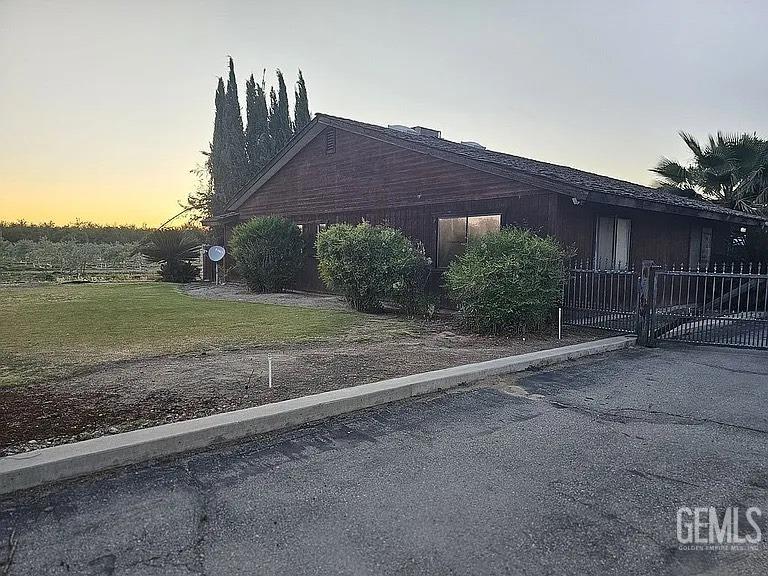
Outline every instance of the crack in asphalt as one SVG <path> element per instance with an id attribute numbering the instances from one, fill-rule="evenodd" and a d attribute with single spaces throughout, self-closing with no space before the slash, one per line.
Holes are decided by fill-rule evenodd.
<path id="1" fill-rule="evenodd" d="M 731 373 L 751 375 L 764 376 L 768 377 L 768 373 L 764 372 L 741 369 L 727 367 L 725 366 L 713 364 L 702 362 L 691 362 L 694 364 L 710 368 L 719 370 L 723 370 Z"/>
<path id="2" fill-rule="evenodd" d="M 636 476 L 653 481 L 657 480 L 690 486 L 693 487 L 701 488 L 701 485 L 681 479 L 661 474 L 650 472 L 634 469 L 626 469 L 625 471 Z"/>
<path id="3" fill-rule="evenodd" d="M 622 417 L 634 419 L 631 415 L 625 416 L 621 413 L 632 412 L 637 412 L 654 416 L 663 416 L 689 422 L 693 424 L 711 424 L 761 434 L 768 434 L 768 430 L 721 421 L 709 418 L 697 417 L 670 412 L 633 407 L 620 407 L 608 411 L 600 410 L 586 406 L 571 404 L 551 399 L 544 400 L 557 408 L 566 409 L 577 412 L 590 414 L 611 420 L 615 420 Z"/>
<path id="4" fill-rule="evenodd" d="M 181 468 L 188 480 L 192 488 L 197 501 L 197 520 L 193 532 L 193 543 L 189 546 L 179 551 L 189 550 L 192 552 L 194 561 L 192 567 L 187 563 L 181 563 L 191 572 L 197 574 L 205 575 L 205 555 L 203 549 L 208 530 L 209 522 L 209 512 L 208 489 L 189 468 L 189 464 L 185 463 Z"/>

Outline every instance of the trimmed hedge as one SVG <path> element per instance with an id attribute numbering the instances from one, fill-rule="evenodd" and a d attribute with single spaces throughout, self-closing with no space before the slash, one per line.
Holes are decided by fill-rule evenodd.
<path id="1" fill-rule="evenodd" d="M 251 290 L 258 292 L 278 292 L 289 286 L 294 279 L 302 264 L 302 256 L 304 245 L 300 230 L 295 224 L 288 220 L 272 216 L 254 218 L 237 226 L 233 232 L 230 245 L 239 273 Z"/>
<path id="2" fill-rule="evenodd" d="M 532 232 L 518 228 L 505 228 L 498 232 L 491 233 L 469 242 L 466 251 L 451 263 L 444 277 L 449 296 L 457 303 L 467 325 L 470 329 L 484 333 L 497 333 L 511 330 L 518 331 L 540 329 L 550 321 L 553 312 L 560 303 L 566 252 L 554 238 L 539 236 Z"/>
<path id="3" fill-rule="evenodd" d="M 429 276 L 431 261 L 424 254 L 423 247 L 414 244 L 399 230 L 385 226 L 374 226 L 364 222 L 358 225 L 338 224 L 330 226 L 318 234 L 316 243 L 319 274 L 328 289 L 342 294 L 353 308 L 359 311 L 375 311 L 380 309 L 385 301 L 391 301 L 398 305 L 401 311 L 410 314 L 429 314 L 435 309 L 425 291 Z"/>

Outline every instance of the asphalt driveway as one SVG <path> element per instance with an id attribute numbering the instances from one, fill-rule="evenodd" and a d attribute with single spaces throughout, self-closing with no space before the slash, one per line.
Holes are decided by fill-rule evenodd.
<path id="1" fill-rule="evenodd" d="M 18 542 L 9 574 L 356 574 L 765 574 L 768 569 L 768 547 L 744 551 L 680 551 L 676 536 L 676 512 L 680 506 L 758 506 L 766 513 L 759 521 L 768 540 L 768 353 L 682 346 L 655 350 L 634 349 L 564 365 L 556 369 L 489 381 L 482 387 L 386 406 L 282 434 L 261 437 L 245 443 L 22 494 L 0 501 L 0 561 L 8 555 L 7 539 L 13 531 Z"/>

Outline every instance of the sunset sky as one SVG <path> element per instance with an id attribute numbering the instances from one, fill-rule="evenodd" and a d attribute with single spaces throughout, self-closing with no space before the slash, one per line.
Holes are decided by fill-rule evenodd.
<path id="1" fill-rule="evenodd" d="M 487 147 L 647 184 L 653 181 L 648 170 L 662 154 L 683 160 L 687 157 L 676 133 L 682 129 L 703 137 L 716 130 L 768 133 L 768 44 L 765 40 L 768 2 L 659 0 L 628 2 L 605 0 L 432 2 L 370 1 L 222 1 L 0 0 L 0 220 L 69 222 L 76 218 L 104 223 L 157 224 L 174 214 L 196 182 L 189 172 L 201 160 L 212 131 L 214 93 L 217 76 L 225 74 L 227 55 L 233 55 L 242 94 L 247 74 L 267 68 L 268 83 L 276 67 L 284 71 L 291 96 L 298 66 L 307 80 L 311 110 L 382 124 L 423 125 L 440 129 L 446 139 L 479 141 Z"/>

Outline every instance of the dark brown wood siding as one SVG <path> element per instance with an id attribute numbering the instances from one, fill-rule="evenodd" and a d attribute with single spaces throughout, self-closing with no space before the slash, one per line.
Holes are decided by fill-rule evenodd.
<path id="1" fill-rule="evenodd" d="M 317 136 L 240 208 L 241 220 L 260 215 L 275 214 L 291 217 L 373 211 L 391 211 L 398 208 L 410 209 L 419 206 L 537 194 L 547 194 L 543 190 L 497 176 L 347 132 L 337 130 L 335 153 L 327 154 L 324 135 Z"/>
<path id="2" fill-rule="evenodd" d="M 427 254 L 435 260 L 437 219 L 441 217 L 490 214 L 502 214 L 502 224 L 525 226 L 544 233 L 553 233 L 552 206 L 557 202 L 554 193 L 374 140 L 338 130 L 335 153 L 327 154 L 325 137 L 322 133 L 303 149 L 240 208 L 240 221 L 263 215 L 280 215 L 302 225 L 308 248 L 304 270 L 298 284 L 306 288 L 321 289 L 315 266 L 313 246 L 318 224 L 355 223 L 365 220 L 375 224 L 387 224 L 403 230 L 410 238 L 423 243 Z"/>
<path id="3" fill-rule="evenodd" d="M 303 225 L 308 248 L 304 268 L 297 284 L 299 288 L 322 289 L 317 273 L 313 248 L 318 224 L 355 223 L 365 220 L 375 224 L 387 224 L 403 230 L 410 238 L 422 242 L 428 255 L 435 260 L 437 219 L 441 217 L 492 214 L 502 214 L 502 225 L 517 225 L 555 236 L 576 249 L 578 259 L 589 260 L 593 257 L 595 220 L 598 215 L 615 215 L 632 220 L 631 257 L 636 264 L 647 258 L 666 264 L 687 264 L 691 225 L 713 226 L 713 254 L 727 243 L 728 226 L 716 222 L 674 215 L 585 202 L 575 206 L 569 197 L 526 183 L 522 183 L 341 130 L 337 129 L 335 151 L 330 152 L 323 132 L 307 145 L 239 208 L 239 219 L 243 221 L 260 215 L 280 215 Z"/>
<path id="4" fill-rule="evenodd" d="M 569 198 L 561 196 L 558 202 L 559 229 L 557 235 L 564 243 L 575 248 L 577 253 L 577 260 L 591 260 L 594 256 L 594 241 L 596 220 L 598 216 L 615 216 L 631 220 L 630 256 L 632 263 L 638 265 L 644 260 L 652 260 L 664 266 L 687 266 L 689 262 L 689 253 L 691 228 L 706 226 L 713 228 L 712 262 L 720 262 L 727 259 L 730 225 L 715 221 L 670 214 L 617 207 L 602 204 L 584 203 L 575 206 Z"/>

